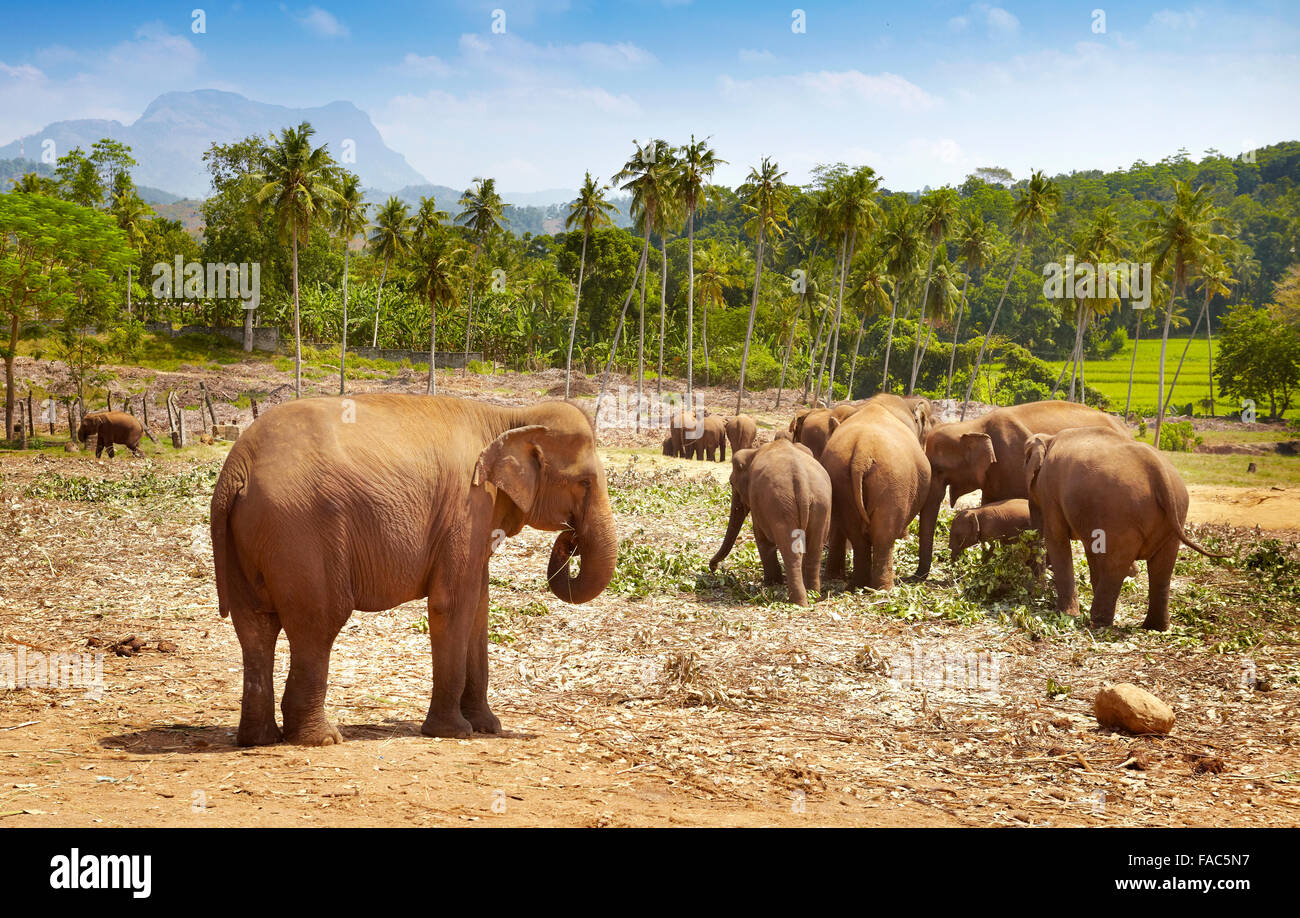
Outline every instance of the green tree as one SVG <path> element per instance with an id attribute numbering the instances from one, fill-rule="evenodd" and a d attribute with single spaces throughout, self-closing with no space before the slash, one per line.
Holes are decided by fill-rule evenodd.
<path id="1" fill-rule="evenodd" d="M 1278 418 L 1288 410 L 1295 390 L 1300 384 L 1300 331 L 1281 320 L 1275 309 L 1254 308 L 1240 303 L 1224 319 L 1220 334 L 1218 377 L 1221 395 L 1228 398 L 1255 401 L 1268 399 L 1270 417 Z"/>
<path id="2" fill-rule="evenodd" d="M 710 186 L 709 182 L 717 166 L 727 164 L 708 145 L 709 138 L 697 141 L 692 133 L 690 142 L 679 150 L 678 165 L 678 196 L 686 212 L 686 224 L 688 239 L 688 253 L 687 336 L 686 340 L 687 362 L 687 396 L 689 400 L 693 391 L 693 351 L 694 256 L 695 216 L 707 206 Z"/>
<path id="3" fill-rule="evenodd" d="M 412 240 L 411 220 L 406 204 L 394 196 L 390 196 L 377 213 L 375 222 L 367 242 L 372 254 L 384 260 L 376 298 L 376 306 L 372 339 L 372 348 L 377 347 L 382 292 L 388 271 L 395 259 L 400 259 L 409 253 Z"/>
<path id="4" fill-rule="evenodd" d="M 254 197 L 260 203 L 270 202 L 282 237 L 288 235 L 292 248 L 292 289 L 294 308 L 295 370 L 295 397 L 301 397 L 301 331 L 299 285 L 299 239 L 306 236 L 314 225 L 327 220 L 339 195 L 330 184 L 334 165 L 326 146 L 312 147 L 310 139 L 315 131 L 309 123 L 303 122 L 295 128 L 284 128 L 278 139 L 266 149 L 263 158 L 263 167 L 258 176 L 261 186 Z"/>
<path id="5" fill-rule="evenodd" d="M 967 301 L 967 291 L 970 280 L 974 273 L 987 267 L 993 258 L 994 248 L 990 232 L 982 216 L 973 211 L 966 214 L 957 232 L 956 240 L 958 257 L 963 261 L 964 275 L 961 293 L 954 324 L 953 344 L 945 388 L 945 400 L 950 397 L 961 322 Z"/>
<path id="6" fill-rule="evenodd" d="M 474 251 L 470 269 L 470 284 L 466 328 L 464 373 L 468 371 L 468 360 L 474 316 L 475 274 L 480 255 L 487 241 L 501 231 L 504 203 L 495 187 L 495 178 L 475 178 L 472 187 L 464 192 L 459 202 L 462 212 L 456 216 L 456 222 L 467 227 L 474 240 Z"/>
<path id="7" fill-rule="evenodd" d="M 736 413 L 741 413 L 746 373 L 762 275 L 764 245 L 767 238 L 780 239 L 789 220 L 788 210 L 792 189 L 784 182 L 785 174 L 770 157 L 763 157 L 758 167 L 751 167 L 746 181 L 738 190 L 743 202 L 744 211 L 749 217 L 746 226 L 747 233 L 756 239 L 755 276 L 738 382 Z"/>
<path id="8" fill-rule="evenodd" d="M 341 171 L 338 184 L 338 198 L 333 215 L 333 227 L 342 240 L 344 266 L 342 284 L 342 304 L 340 366 L 340 395 L 346 394 L 346 364 L 348 333 L 348 306 L 349 254 L 352 240 L 366 229 L 369 205 L 365 202 L 359 176 L 349 171 Z M 247 340 L 244 349 L 249 350 L 252 340 Z M 251 310 L 247 320 L 251 325 Z"/>
<path id="9" fill-rule="evenodd" d="M 919 322 L 920 326 L 925 326 L 927 301 L 936 251 L 951 230 L 957 218 L 958 200 L 956 191 L 949 187 L 944 187 L 926 196 L 921 203 L 921 228 L 929 243 L 929 257 L 924 290 L 921 297 Z M 918 328 L 913 356 L 910 379 L 907 394 L 911 395 L 915 388 L 920 361 L 921 335 Z"/>
<path id="10" fill-rule="evenodd" d="M 1059 186 L 1051 179 L 1036 171 L 1032 175 L 1026 186 L 1021 190 L 1012 221 L 1013 228 L 1019 231 L 1019 240 L 1003 291 L 982 341 L 979 354 L 967 385 L 960 416 L 963 421 L 974 382 L 978 377 L 989 340 L 993 335 L 999 315 L 1024 249 L 1036 228 L 1044 227 L 1060 205 L 1062 198 Z"/>
<path id="11" fill-rule="evenodd" d="M 449 233 L 441 229 L 426 228 L 420 235 L 414 250 L 416 267 L 412 286 L 428 300 L 430 309 L 430 360 L 426 394 L 436 394 L 436 337 L 438 304 L 442 303 L 446 308 L 459 306 L 455 278 L 457 265 L 464 253 Z"/>
<path id="12" fill-rule="evenodd" d="M 882 230 L 880 244 L 885 254 L 888 271 L 893 283 L 893 293 L 882 376 L 881 391 L 890 392 L 889 367 L 897 318 L 897 308 L 901 290 L 909 284 L 919 267 L 919 256 L 924 241 L 919 209 L 915 206 L 905 202 L 890 213 Z"/>
<path id="13" fill-rule="evenodd" d="M 587 171 L 581 188 L 576 199 L 571 203 L 565 222 L 566 230 L 573 231 L 578 225 L 582 227 L 582 244 L 577 287 L 566 355 L 565 398 L 570 397 L 572 358 L 585 272 L 588 241 L 593 230 L 605 225 L 612 225 L 610 213 L 615 207 L 605 198 L 609 185 L 602 185 Z"/>
<path id="14" fill-rule="evenodd" d="M 118 226 L 126 237 L 129 245 L 138 254 L 147 240 L 145 229 L 145 219 L 154 215 L 153 211 L 136 193 L 132 187 L 119 193 L 114 200 L 112 212 Z M 132 316 L 132 274 L 133 264 L 128 264 L 127 269 L 126 301 L 127 315 Z"/>

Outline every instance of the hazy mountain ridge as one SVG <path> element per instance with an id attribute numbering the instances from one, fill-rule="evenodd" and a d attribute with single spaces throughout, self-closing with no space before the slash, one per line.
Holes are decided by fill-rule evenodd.
<path id="1" fill-rule="evenodd" d="M 165 93 L 154 99 L 136 121 L 128 125 L 113 120 L 83 119 L 53 122 L 40 131 L 0 147 L 0 159 L 39 158 L 46 140 L 53 140 L 57 157 L 77 146 L 88 153 L 94 141 L 107 137 L 129 145 L 139 165 L 132 171 L 136 183 L 179 197 L 200 198 L 208 195 L 211 187 L 201 156 L 213 142 L 225 143 L 254 134 L 266 135 L 306 120 L 316 129 L 316 142 L 328 144 L 332 154 L 360 176 L 366 185 L 387 190 L 427 182 L 400 154 L 388 147 L 366 113 L 346 100 L 310 108 L 296 108 L 253 101 L 235 93 L 213 90 Z M 345 141 L 355 143 L 355 161 L 350 163 Z"/>

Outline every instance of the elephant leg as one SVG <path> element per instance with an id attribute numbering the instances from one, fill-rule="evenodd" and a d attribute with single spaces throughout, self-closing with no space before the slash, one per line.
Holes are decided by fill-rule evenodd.
<path id="1" fill-rule="evenodd" d="M 309 746 L 323 746 L 342 742 L 342 735 L 326 718 L 324 708 L 332 644 L 349 614 L 303 614 L 285 622 L 285 631 L 290 643 L 290 668 L 281 705 L 284 725 L 284 739 L 290 743 Z"/>
<path id="2" fill-rule="evenodd" d="M 890 538 L 874 539 L 871 546 L 871 557 L 869 587 L 879 590 L 891 590 L 894 584 L 893 554 L 894 540 Z"/>
<path id="3" fill-rule="evenodd" d="M 437 579 L 428 599 L 428 618 L 433 667 L 433 682 L 431 704 L 420 732 L 428 736 L 464 738 L 472 734 L 473 726 L 462 712 L 461 705 L 467 686 L 468 646 L 484 596 L 476 585 L 467 590 L 463 584 L 442 583 L 443 577 L 435 575 Z"/>
<path id="4" fill-rule="evenodd" d="M 847 545 L 846 536 L 832 514 L 832 518 L 827 545 L 826 580 L 844 580 L 845 576 Z"/>
<path id="5" fill-rule="evenodd" d="M 1086 552 L 1093 595 L 1093 599 L 1090 609 L 1091 627 L 1107 627 L 1113 625 L 1119 596 L 1124 580 L 1124 576 L 1131 562 L 1104 554 L 1093 553 L 1090 550 Z"/>
<path id="6" fill-rule="evenodd" d="M 114 446 L 111 442 L 107 447 L 107 454 L 110 459 L 115 458 L 115 451 Z"/>
<path id="7" fill-rule="evenodd" d="M 235 605 L 231 610 L 231 617 L 241 646 L 243 661 L 243 685 L 240 720 L 237 735 L 237 743 L 241 746 L 267 745 L 279 742 L 283 738 L 275 719 L 274 665 L 275 647 L 282 626 L 278 614 L 260 612 Z"/>
<path id="8" fill-rule="evenodd" d="M 809 605 L 804 579 L 804 561 L 808 554 L 795 552 L 793 546 L 787 543 L 780 550 L 785 569 L 785 580 L 790 603 L 802 606 Z"/>
<path id="9" fill-rule="evenodd" d="M 1078 600 L 1076 591 L 1070 540 L 1068 536 L 1068 530 L 1064 530 L 1060 533 L 1050 533 L 1046 539 L 1048 559 L 1053 573 L 1053 578 L 1057 596 L 1057 610 L 1071 615 L 1078 615 Z"/>
<path id="10" fill-rule="evenodd" d="M 854 530 L 848 536 L 853 548 L 853 568 L 849 583 L 851 589 L 860 589 L 871 585 L 870 574 L 873 564 L 873 550 L 871 542 L 867 533 Z"/>
<path id="11" fill-rule="evenodd" d="M 726 462 L 727 445 L 725 439 L 719 443 L 719 455 L 718 462 Z"/>
<path id="12" fill-rule="evenodd" d="M 802 557 L 803 579 L 805 589 L 821 593 L 821 557 L 825 539 L 823 534 L 825 529 L 824 522 L 817 528 L 810 524 L 810 530 L 806 534 L 806 551 Z"/>
<path id="13" fill-rule="evenodd" d="M 103 444 L 97 442 L 95 451 L 95 455 L 96 459 L 100 458 L 105 448 Z"/>
<path id="14" fill-rule="evenodd" d="M 488 677 L 488 571 L 485 566 L 481 583 L 481 596 L 468 646 L 465 687 L 461 699 L 461 712 L 477 733 L 498 734 L 502 731 L 500 721 L 490 710 L 487 699 Z"/>
<path id="15" fill-rule="evenodd" d="M 1154 556 L 1146 561 L 1149 584 L 1148 612 L 1142 626 L 1148 630 L 1167 631 L 1170 625 L 1169 606 L 1170 585 L 1179 549 L 1179 541 L 1172 537 Z"/>
<path id="16" fill-rule="evenodd" d="M 764 572 L 764 585 L 779 585 L 784 581 L 778 552 L 776 546 L 770 538 L 756 524 L 755 529 L 755 539 L 763 568 Z"/>

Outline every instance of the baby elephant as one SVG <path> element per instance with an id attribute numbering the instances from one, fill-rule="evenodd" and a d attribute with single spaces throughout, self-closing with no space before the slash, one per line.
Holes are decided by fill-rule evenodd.
<path id="1" fill-rule="evenodd" d="M 145 432 L 140 422 L 133 416 L 124 412 L 107 411 L 88 414 L 83 417 L 77 436 L 80 442 L 85 443 L 91 434 L 98 436 L 95 454 L 98 459 L 106 447 L 110 458 L 114 456 L 114 444 L 124 444 L 135 456 L 143 458 L 144 454 L 137 448 Z"/>
<path id="2" fill-rule="evenodd" d="M 760 447 L 733 453 L 731 516 L 724 542 L 709 564 L 712 571 L 730 552 L 746 516 L 753 512 L 755 537 L 764 571 L 764 583 L 774 585 L 782 581 L 782 559 L 785 566 L 785 576 L 790 602 L 808 606 L 807 589 L 820 591 L 820 561 L 830 522 L 832 493 L 830 477 L 807 447 L 784 440 L 775 440 Z"/>
<path id="3" fill-rule="evenodd" d="M 994 502 L 970 509 L 959 510 L 952 521 L 949 538 L 950 560 L 954 562 L 970 547 L 978 543 L 1014 541 L 1021 532 L 1031 528 L 1029 501 L 1023 499 L 1012 499 Z"/>
<path id="4" fill-rule="evenodd" d="M 1075 614 L 1078 608 L 1070 540 L 1082 540 L 1094 593 L 1090 615 L 1093 628 L 1113 624 L 1120 589 L 1135 560 L 1146 560 L 1149 583 L 1148 611 L 1142 627 L 1162 631 L 1169 629 L 1168 607 L 1170 582 L 1181 543 L 1209 557 L 1217 557 L 1187 537 L 1184 527 L 1189 501 L 1188 491 L 1174 467 L 1161 453 L 1118 430 L 1099 428 L 1068 428 L 1054 435 L 1034 434 L 1024 446 L 1025 476 L 1035 517 L 1040 518 L 1056 589 L 1058 610 Z"/>

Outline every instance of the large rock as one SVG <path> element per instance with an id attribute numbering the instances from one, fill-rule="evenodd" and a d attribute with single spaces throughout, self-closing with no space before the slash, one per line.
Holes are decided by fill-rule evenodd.
<path id="1" fill-rule="evenodd" d="M 1121 729 L 1134 734 L 1164 734 L 1169 732 L 1175 720 L 1174 710 L 1155 696 L 1134 684 L 1124 683 L 1103 688 L 1095 697 L 1094 714 L 1101 725 L 1113 729 Z"/>

